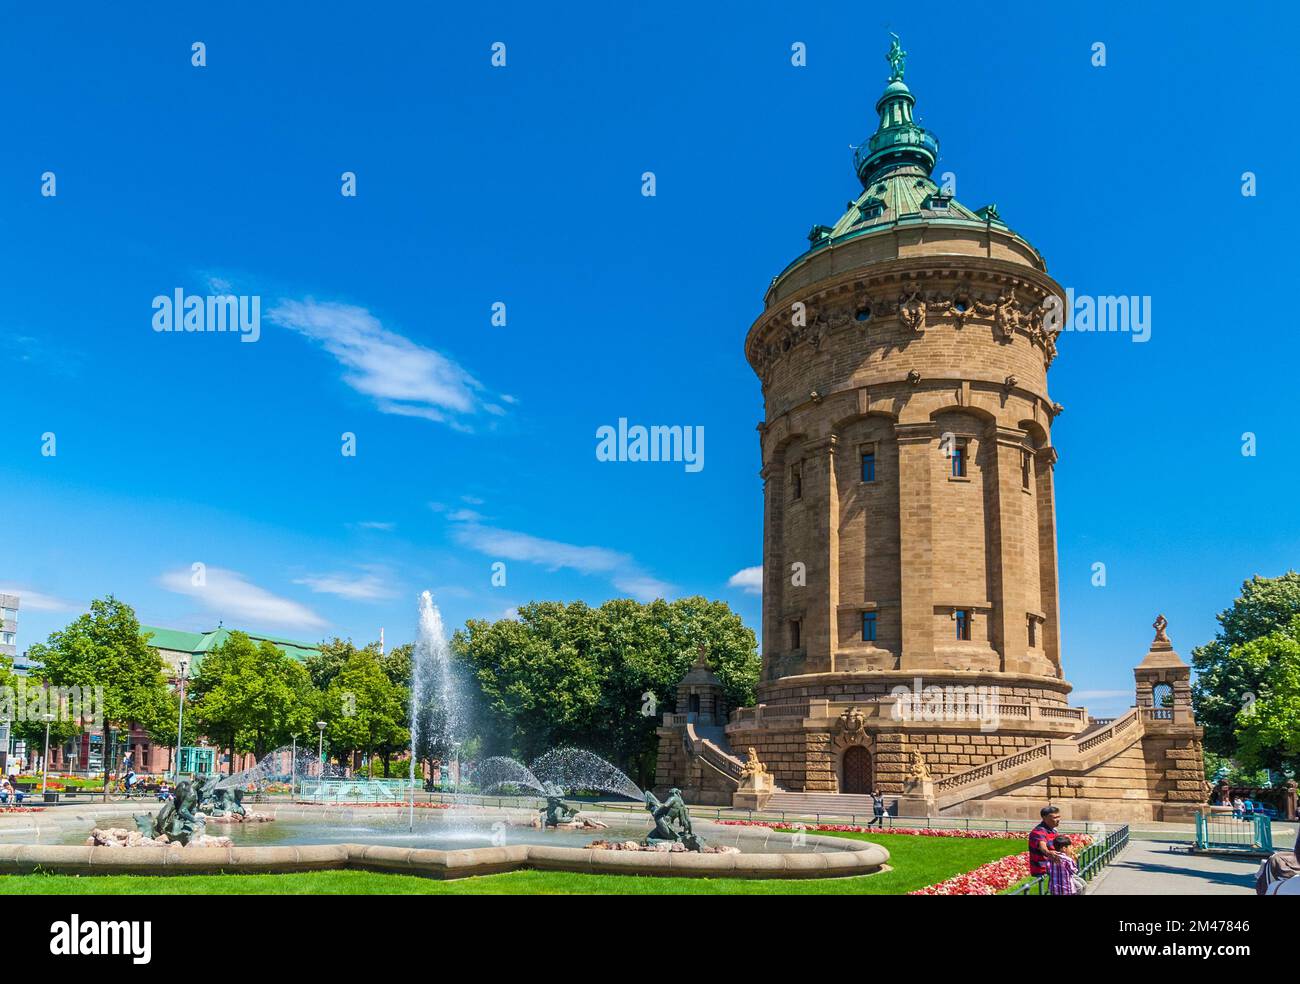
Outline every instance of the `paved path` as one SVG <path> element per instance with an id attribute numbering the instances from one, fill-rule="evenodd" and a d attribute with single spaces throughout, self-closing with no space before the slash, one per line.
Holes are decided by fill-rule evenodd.
<path id="1" fill-rule="evenodd" d="M 1254 894 L 1254 877 L 1260 863 L 1258 859 L 1246 859 L 1190 854 L 1185 841 L 1132 839 L 1117 861 L 1111 863 L 1089 889 L 1088 895 L 1231 895 Z"/>

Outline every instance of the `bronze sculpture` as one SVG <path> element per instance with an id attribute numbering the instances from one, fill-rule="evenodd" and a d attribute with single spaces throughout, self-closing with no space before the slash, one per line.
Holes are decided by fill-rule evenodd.
<path id="1" fill-rule="evenodd" d="M 655 823 L 655 828 L 643 839 L 646 845 L 651 847 L 681 843 L 688 850 L 699 852 L 704 848 L 704 841 L 694 833 L 692 823 L 680 789 L 672 788 L 666 801 L 661 803 L 649 789 L 645 793 L 645 804 Z"/>

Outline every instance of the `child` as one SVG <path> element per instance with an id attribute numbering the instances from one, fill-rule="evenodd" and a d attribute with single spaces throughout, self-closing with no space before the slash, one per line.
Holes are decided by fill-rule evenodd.
<path id="1" fill-rule="evenodd" d="M 1078 878 L 1078 865 L 1075 858 L 1071 838 L 1067 835 L 1058 835 L 1053 842 L 1053 849 L 1058 853 L 1049 860 L 1049 895 L 1070 895 L 1081 894 L 1082 879 Z"/>

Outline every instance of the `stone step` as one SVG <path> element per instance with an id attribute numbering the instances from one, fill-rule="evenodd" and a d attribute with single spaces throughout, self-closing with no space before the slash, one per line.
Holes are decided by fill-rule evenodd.
<path id="1" fill-rule="evenodd" d="M 694 729 L 698 737 L 711 741 L 727 754 L 733 754 L 728 741 L 724 726 L 706 726 L 697 724 Z"/>
<path id="2" fill-rule="evenodd" d="M 773 795 L 763 806 L 763 812 L 777 812 L 796 813 L 801 815 L 830 814 L 848 816 L 870 817 L 874 810 L 874 803 L 870 795 L 859 795 L 824 793 L 803 793 L 781 792 Z M 887 809 L 891 805 L 892 797 L 887 796 L 885 800 Z"/>

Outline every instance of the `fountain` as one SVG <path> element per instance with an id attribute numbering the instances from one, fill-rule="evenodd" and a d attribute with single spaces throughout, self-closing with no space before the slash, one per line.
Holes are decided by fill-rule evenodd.
<path id="1" fill-rule="evenodd" d="M 96 828 L 87 844 L 81 818 L 61 813 L 36 832 L 37 838 L 68 837 L 64 843 L 92 853 L 65 855 L 60 845 L 31 847 L 34 865 L 107 865 L 150 874 L 175 870 L 176 860 L 160 861 L 157 848 L 221 846 L 222 852 L 189 851 L 184 857 L 185 870 L 283 870 L 286 846 L 302 847 L 292 870 L 314 865 L 462 877 L 536 865 L 562 870 L 699 876 L 776 877 L 868 873 L 879 870 L 889 855 L 882 848 L 838 839 L 790 835 L 764 828 L 724 827 L 693 819 L 677 788 L 662 801 L 596 753 L 571 746 L 550 749 L 527 765 L 504 755 L 478 761 L 473 777 L 478 792 L 508 794 L 494 804 L 457 793 L 454 803 L 425 803 L 416 822 L 416 764 L 429 756 L 449 757 L 468 733 L 465 710 L 440 615 L 429 592 L 420 595 L 418 628 L 411 664 L 409 781 L 347 777 L 306 749 L 278 748 L 247 770 L 225 777 L 198 776 L 176 784 L 175 799 L 163 803 L 156 816 L 137 816 L 138 831 Z M 205 834 L 205 824 L 245 820 L 244 792 L 276 792 L 283 784 L 292 787 L 298 802 L 270 801 L 266 808 L 278 823 L 244 825 L 235 840 Z M 614 804 L 581 804 L 565 800 L 583 792 L 644 805 L 654 826 L 647 832 L 640 809 L 621 810 Z M 93 851 L 104 846 L 153 848 L 149 850 L 113 852 L 109 863 Z M 603 829 L 608 840 L 591 840 L 592 829 Z"/>
<path id="2" fill-rule="evenodd" d="M 410 709 L 410 829 L 414 830 L 415 772 L 420 750 L 445 749 L 454 754 L 462 712 L 462 705 L 452 666 L 450 649 L 446 640 L 440 611 L 434 603 L 430 592 L 426 590 L 420 594 L 417 635 L 412 652 Z"/>

